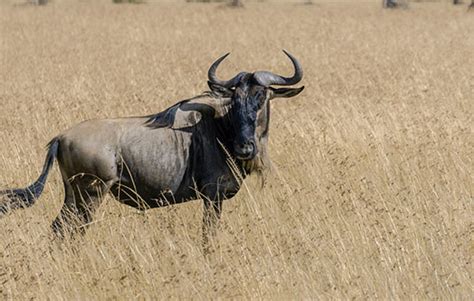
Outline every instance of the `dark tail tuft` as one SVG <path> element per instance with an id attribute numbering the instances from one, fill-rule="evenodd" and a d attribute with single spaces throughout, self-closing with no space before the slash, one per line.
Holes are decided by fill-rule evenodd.
<path id="1" fill-rule="evenodd" d="M 27 187 L 22 189 L 9 189 L 0 191 L 0 217 L 13 210 L 20 208 L 24 208 L 32 206 L 41 194 L 44 188 L 47 177 L 56 157 L 59 144 L 59 138 L 57 136 L 47 144 L 48 151 L 42 171 L 38 179 L 34 183 Z"/>

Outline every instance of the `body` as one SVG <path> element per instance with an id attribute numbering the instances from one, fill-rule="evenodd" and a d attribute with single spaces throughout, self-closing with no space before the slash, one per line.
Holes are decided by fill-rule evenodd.
<path id="1" fill-rule="evenodd" d="M 184 128 L 162 127 L 154 128 L 149 125 L 150 116 L 141 117 L 95 120 L 84 122 L 59 135 L 59 147 L 57 156 L 62 175 L 71 182 L 79 181 L 79 178 L 95 177 L 105 184 L 107 189 L 121 202 L 139 209 L 154 208 L 195 199 L 201 194 L 225 198 L 233 196 L 238 190 L 239 185 L 226 161 L 229 159 L 219 141 L 225 141 L 225 137 L 219 137 L 218 123 L 211 120 L 200 120 L 199 124 Z"/>
<path id="2" fill-rule="evenodd" d="M 143 210 L 181 203 L 201 198 L 208 202 L 207 206 L 216 205 L 211 215 L 220 215 L 222 201 L 235 195 L 240 187 L 240 181 L 245 175 L 244 170 L 238 177 L 227 162 L 230 158 L 226 150 L 229 146 L 223 133 L 229 132 L 221 120 L 202 115 L 197 123 L 193 111 L 183 111 L 175 115 L 171 123 L 167 123 L 166 116 L 174 107 L 152 116 L 86 121 L 57 136 L 57 160 L 62 174 L 66 192 L 66 198 L 61 212 L 53 224 L 54 230 L 63 235 L 65 225 L 75 224 L 68 220 L 73 211 L 74 218 L 81 217 L 81 224 L 89 224 L 92 220 L 94 211 L 100 204 L 103 195 L 110 193 L 121 203 Z M 207 102 L 218 96 L 205 94 L 192 99 Z M 239 171 L 241 166 L 240 162 L 234 161 Z"/>

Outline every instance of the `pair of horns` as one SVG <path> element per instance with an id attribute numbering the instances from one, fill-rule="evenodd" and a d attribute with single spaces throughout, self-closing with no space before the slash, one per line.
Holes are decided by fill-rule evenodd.
<path id="1" fill-rule="evenodd" d="M 289 53 L 283 49 L 283 51 L 289 58 L 292 62 L 295 70 L 293 77 L 285 77 L 266 71 L 258 71 L 253 74 L 254 79 L 261 85 L 267 87 L 273 85 L 288 86 L 297 84 L 301 80 L 303 75 L 303 71 L 301 66 L 295 57 L 294 57 Z M 216 73 L 217 69 L 219 65 L 230 53 L 228 53 L 216 60 L 211 66 L 208 72 L 208 77 L 210 82 L 229 88 L 234 86 L 238 84 L 242 77 L 249 73 L 245 72 L 241 72 L 229 80 L 221 80 L 217 78 Z"/>

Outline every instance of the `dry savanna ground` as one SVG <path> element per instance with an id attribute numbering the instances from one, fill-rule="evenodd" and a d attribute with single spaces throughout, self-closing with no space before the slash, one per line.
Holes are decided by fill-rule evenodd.
<path id="1" fill-rule="evenodd" d="M 44 159 L 46 142 L 63 130 L 85 119 L 150 114 L 206 89 L 206 71 L 212 61 L 227 51 L 233 52 L 218 73 L 227 78 L 239 71 L 265 69 L 289 75 L 292 66 L 280 50 L 287 49 L 302 61 L 306 90 L 294 99 L 273 101 L 269 149 L 274 167 L 266 187 L 259 190 L 258 179 L 251 177 L 236 198 L 224 203 L 223 221 L 211 256 L 205 257 L 201 251 L 201 202 L 196 201 L 173 207 L 139 213 L 107 197 L 88 232 L 77 240 L 60 242 L 52 238 L 49 226 L 61 207 L 63 191 L 57 166 L 51 174 L 45 192 L 34 207 L 12 213 L 0 220 L 0 297 L 4 299 L 206 299 L 210 298 L 427 299 L 473 299 L 473 212 L 474 14 L 466 12 L 466 6 L 453 6 L 446 3 L 413 3 L 408 10 L 382 11 L 380 3 L 322 3 L 310 6 L 284 3 L 248 3 L 245 9 L 230 9 L 218 4 L 154 3 L 139 5 L 114 5 L 108 2 L 57 1 L 43 8 L 0 2 L 0 188 L 24 186 L 38 176 Z"/>

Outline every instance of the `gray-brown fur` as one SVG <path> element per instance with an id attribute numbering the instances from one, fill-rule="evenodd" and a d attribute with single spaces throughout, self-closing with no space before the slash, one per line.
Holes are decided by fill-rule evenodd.
<path id="1" fill-rule="evenodd" d="M 53 162 L 57 158 L 65 189 L 65 198 L 63 206 L 52 226 L 57 235 L 84 230 L 92 221 L 94 212 L 100 205 L 104 195 L 110 192 L 119 202 L 141 210 L 181 203 L 196 199 L 204 199 L 203 233 L 205 244 L 215 231 L 215 227 L 221 213 L 223 200 L 233 197 L 239 190 L 243 179 L 250 173 L 261 173 L 269 166 L 267 148 L 270 114 L 270 99 L 277 97 L 292 97 L 301 92 L 304 87 L 277 89 L 270 87 L 272 79 L 284 86 L 283 77 L 266 75 L 264 86 L 255 78 L 253 73 L 240 73 L 238 78 L 230 81 L 219 81 L 214 74 L 221 59 L 211 67 L 209 79 L 210 91 L 196 97 L 182 101 L 162 112 L 151 116 L 96 120 L 83 122 L 62 133 L 51 141 L 43 170 L 38 180 L 27 188 L 1 191 L 0 214 L 5 214 L 14 209 L 31 206 L 40 195 Z M 296 71 L 292 84 L 302 78 L 302 72 L 298 62 L 289 53 Z"/>

